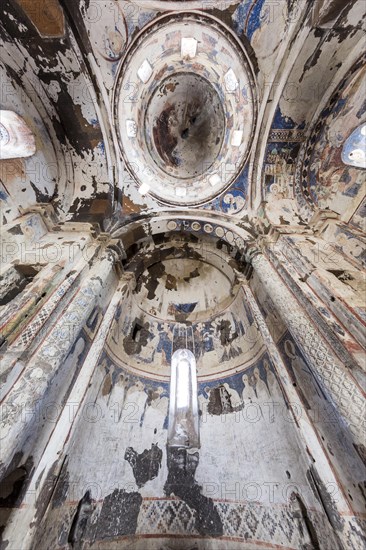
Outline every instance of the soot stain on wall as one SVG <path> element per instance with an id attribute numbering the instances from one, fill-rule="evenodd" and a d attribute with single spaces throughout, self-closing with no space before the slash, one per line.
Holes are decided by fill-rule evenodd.
<path id="1" fill-rule="evenodd" d="M 142 502 L 142 496 L 137 492 L 127 492 L 122 489 L 116 489 L 104 499 L 103 505 L 99 516 L 97 522 L 95 534 L 95 539 L 98 540 L 127 535 L 132 535 L 136 533 L 138 516 Z"/>
<path id="2" fill-rule="evenodd" d="M 132 468 L 136 483 L 139 488 L 143 487 L 148 481 L 157 477 L 160 469 L 163 454 L 162 451 L 157 444 L 152 444 L 149 450 L 145 449 L 140 455 L 131 447 L 127 447 L 124 458 L 128 461 Z"/>
<path id="3" fill-rule="evenodd" d="M 136 319 L 132 325 L 132 329 L 130 333 L 123 340 L 123 346 L 126 354 L 131 355 L 138 355 L 141 351 L 148 343 L 149 339 L 151 336 L 149 329 L 149 324 L 146 322 L 143 326 L 138 319 Z"/>
<path id="4" fill-rule="evenodd" d="M 176 448 L 172 447 L 168 449 L 168 478 L 164 487 L 165 493 L 168 497 L 173 494 L 181 499 L 192 509 L 196 511 L 196 517 L 195 526 L 200 535 L 215 537 L 219 537 L 223 535 L 223 525 L 219 514 L 212 500 L 201 493 L 202 488 L 195 479 L 195 474 L 199 461 L 199 452 L 190 452 L 184 448 Z"/>
<path id="5" fill-rule="evenodd" d="M 207 409 L 208 413 L 212 415 L 219 415 L 233 412 L 239 408 L 232 404 L 231 399 L 231 395 L 226 388 L 222 384 L 216 388 L 211 389 L 209 396 L 209 401 Z"/>

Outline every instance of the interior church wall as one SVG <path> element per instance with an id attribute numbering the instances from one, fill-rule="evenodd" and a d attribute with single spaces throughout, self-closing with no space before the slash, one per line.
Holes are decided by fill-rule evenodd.
<path id="1" fill-rule="evenodd" d="M 34 280 L 9 303 L 1 307 L 1 383 L 2 421 L 1 470 L 6 488 L 10 496 L 15 488 L 6 486 L 15 468 L 25 468 L 28 475 L 36 467 L 83 364 L 83 360 L 97 334 L 103 316 L 117 283 L 115 274 L 108 267 L 108 254 L 103 260 L 103 250 L 91 240 L 90 226 L 85 224 L 84 233 L 75 233 L 75 227 L 58 226 L 56 232 L 54 225 L 46 225 L 52 221 L 52 216 L 45 222 L 39 214 L 29 214 L 6 226 L 8 233 L 2 233 L 2 252 L 7 258 L 7 267 L 39 265 L 39 271 Z"/>
<path id="2" fill-rule="evenodd" d="M 352 507 L 356 513 L 362 509 L 364 497 L 363 490 L 363 473 L 364 467 L 361 456 L 355 451 L 355 447 L 349 435 L 339 422 L 335 408 L 318 379 L 316 375 L 308 365 L 304 356 L 299 349 L 290 333 L 286 332 L 278 344 L 278 348 L 289 370 L 291 378 L 295 387 L 299 388 L 299 394 L 302 405 L 310 412 L 311 420 L 315 424 L 329 456 L 348 495 Z M 349 481 L 353 478 L 358 479 L 357 483 Z"/>
<path id="3" fill-rule="evenodd" d="M 294 518 L 303 505 L 316 533 L 327 533 L 323 546 L 333 548 L 338 544 L 329 531 L 324 510 L 314 494 L 314 486 L 323 489 L 307 461 L 299 460 L 303 443 L 289 411 L 289 403 L 274 364 L 267 353 L 251 356 L 252 364 L 236 362 L 246 354 L 230 354 L 226 339 L 218 338 L 216 348 L 222 347 L 221 360 L 207 363 L 208 373 L 199 380 L 199 398 L 201 410 L 202 449 L 190 461 L 191 474 L 175 490 L 180 498 L 178 505 L 168 497 L 168 482 L 171 469 L 188 459 L 185 455 L 169 460 L 166 453 L 167 408 L 169 393 L 169 357 L 162 361 L 158 354 L 149 365 L 145 363 L 146 377 L 136 372 L 142 365 L 134 364 L 133 355 L 140 356 L 137 349 L 120 363 L 110 356 L 110 341 L 90 383 L 85 406 L 64 455 L 65 462 L 57 462 L 58 478 L 44 522 L 40 523 L 34 545 L 38 548 L 59 547 L 71 541 L 86 538 L 92 544 L 118 544 L 119 536 L 159 536 L 168 516 L 177 518 L 167 529 L 169 536 L 189 530 L 193 539 L 198 535 L 225 536 L 228 544 L 235 548 L 237 538 L 244 540 L 250 528 L 250 538 L 268 544 L 276 532 L 278 543 L 298 545 L 314 535 L 303 515 L 294 527 Z M 323 440 L 326 453 L 344 488 L 348 487 L 350 505 L 355 513 L 359 508 L 362 494 L 362 465 L 347 432 L 342 432 L 340 446 L 340 426 L 328 420 L 335 412 L 292 338 L 254 275 L 252 287 L 256 296 L 256 286 L 262 290 L 259 304 L 263 300 L 265 317 L 298 391 L 300 411 L 303 406 L 314 420 L 317 432 Z M 93 304 L 83 330 L 75 333 L 75 340 L 65 364 L 73 365 L 77 355 L 82 363 L 86 342 L 98 339 L 98 327 L 103 314 Z M 109 340 L 123 341 L 133 328 L 132 292 L 136 284 L 132 277 L 129 291 L 125 294 L 110 332 Z M 259 350 L 265 350 L 251 311 L 239 290 L 237 316 L 249 332 L 249 350 L 256 339 Z M 52 422 L 47 418 L 42 428 L 33 458 L 38 461 Z M 45 403 L 60 400 L 60 388 L 55 377 Z M 192 514 L 197 502 L 212 520 L 211 524 Z M 212 371 L 215 364 L 220 368 L 225 365 L 225 356 L 232 371 L 223 376 Z M 74 225 L 61 226 L 66 250 Z M 230 321 L 229 340 L 234 328 L 231 311 L 221 316 L 220 322 Z M 45 499 L 55 480 L 51 471 L 45 482 Z M 111 297 L 112 285 L 100 298 L 105 308 Z M 202 340 L 204 324 L 196 322 L 196 341 Z M 217 438 L 212 439 L 212 430 L 224 444 L 221 453 L 217 451 Z M 60 231 L 45 233 L 51 241 L 60 238 Z M 163 368 L 166 374 L 155 378 L 153 373 L 156 360 L 156 372 Z M 59 370 L 61 385 L 65 383 L 66 370 Z M 296 488 L 300 491 L 293 502 L 288 498 Z M 111 467 L 106 477 L 105 456 L 110 460 Z M 359 483 L 359 488 L 349 488 L 350 479 Z M 45 224 L 35 231 L 38 238 L 46 228 Z M 66 397 L 59 405 L 71 407 Z M 162 516 L 157 532 L 155 518 Z M 115 522 L 113 514 L 126 519 Z M 227 453 L 229 448 L 232 460 L 228 462 Z M 121 447 L 125 452 L 121 466 Z M 219 470 L 221 483 L 215 482 Z M 207 548 L 214 547 L 212 542 L 207 542 Z M 129 332 L 120 329 L 129 325 Z M 234 522 L 234 514 L 241 518 Z M 253 453 L 259 460 L 253 461 Z"/>
<path id="4" fill-rule="evenodd" d="M 172 459 L 166 448 L 169 390 L 169 361 L 154 357 L 152 363 L 133 367 L 133 355 L 139 356 L 140 349 L 130 350 L 129 358 L 120 362 L 110 355 L 111 340 L 115 340 L 115 351 L 123 349 L 118 343 L 125 338 L 119 321 L 133 329 L 133 316 L 125 318 L 130 309 L 135 283 L 132 279 L 123 301 L 118 308 L 99 368 L 94 371 L 83 409 L 68 446 L 48 513 L 39 526 L 35 541 L 37 548 L 61 547 L 68 542 L 88 541 L 89 546 L 127 544 L 131 536 L 160 538 L 162 528 L 168 536 L 190 535 L 223 536 L 230 546 L 235 548 L 236 539 L 245 539 L 249 527 L 251 539 L 264 543 L 272 541 L 275 533 L 277 543 L 299 545 L 308 540 L 314 541 L 314 533 L 309 527 L 309 520 L 325 547 L 337 547 L 337 542 L 328 531 L 324 510 L 316 498 L 320 490 L 324 498 L 336 498 L 337 486 L 323 488 L 309 460 L 300 459 L 303 442 L 295 419 L 291 416 L 289 399 L 276 367 L 266 352 L 257 359 L 252 355 L 252 364 L 237 365 L 231 358 L 232 371 L 224 377 L 214 373 L 198 375 L 200 411 L 201 449 L 191 455 L 183 452 Z M 346 487 L 354 468 L 362 479 L 362 466 L 348 439 L 339 447 L 339 429 L 323 428 L 329 418 L 329 403 L 316 379 L 308 369 L 288 331 L 275 337 L 300 397 L 296 412 L 301 415 L 303 406 L 309 412 L 324 440 L 332 461 Z M 300 520 L 294 524 L 290 506 L 306 507 L 308 522 L 300 513 Z M 253 325 L 253 314 L 241 296 L 242 317 L 247 316 L 249 327 Z M 354 490 L 349 498 L 355 500 L 354 509 L 360 505 L 360 490 Z M 263 340 L 256 328 L 253 333 L 263 349 Z M 180 481 L 180 462 L 186 465 Z M 178 477 L 172 485 L 171 469 Z M 172 488 L 179 501 L 170 498 Z M 105 455 L 110 464 L 106 472 Z M 145 368 L 146 377 L 137 371 Z M 349 468 L 344 468 L 344 460 L 348 460 Z M 214 547 L 212 542 L 207 542 L 206 548 Z M 233 522 L 234 514 L 242 519 Z M 192 507 L 199 515 L 192 516 Z M 250 517 L 257 518 L 251 526 Z M 222 341 L 223 354 L 227 352 Z"/>
<path id="5" fill-rule="evenodd" d="M 267 293 L 254 273 L 250 286 L 252 290 L 287 370 L 298 395 L 298 419 L 302 418 L 305 410 L 309 416 L 309 421 L 314 428 L 324 447 L 325 452 L 330 462 L 337 473 L 337 477 L 347 493 L 351 509 L 357 514 L 362 510 L 364 497 L 363 479 L 364 463 L 364 451 L 361 446 L 355 443 L 339 417 L 339 411 L 335 406 L 332 398 L 329 394 L 317 372 L 312 366 L 308 356 L 301 351 L 293 335 L 282 319 L 271 298 Z M 354 476 L 358 477 L 358 484 L 351 484 L 350 479 Z M 276 327 L 282 324 L 284 331 L 277 332 Z M 353 405 L 357 408 L 361 403 L 355 401 Z M 276 323 L 271 322 L 271 318 L 278 319 Z M 296 294 L 292 298 L 296 302 Z M 303 315 L 307 315 L 305 309 Z"/>
<path id="6" fill-rule="evenodd" d="M 364 314 L 364 306 L 365 280 L 363 274 L 350 258 L 344 251 L 351 248 L 341 241 L 327 242 L 315 235 L 293 235 L 281 235 L 277 241 L 269 249 L 270 259 L 287 279 L 298 296 L 305 296 L 308 301 L 308 312 L 313 304 L 314 314 L 321 317 L 323 326 L 328 326 L 328 333 L 334 334 L 334 341 L 339 341 L 353 358 L 350 363 L 356 362 L 355 372 L 364 370 L 364 360 L 363 353 L 364 339 L 362 321 Z M 346 364 L 350 360 L 344 359 Z M 339 349 L 339 344 L 334 347 Z"/>
<path id="7" fill-rule="evenodd" d="M 291 416 L 278 379 L 268 355 L 264 353 L 252 366 L 236 367 L 237 374 L 213 380 L 198 378 L 201 448 L 195 452 L 194 464 L 186 463 L 186 468 L 192 467 L 191 475 L 186 471 L 178 481 L 180 501 L 169 493 L 169 470 L 172 466 L 167 453 L 169 374 L 162 380 L 153 376 L 153 365 L 148 379 L 115 363 L 105 354 L 91 384 L 83 414 L 76 426 L 48 513 L 40 525 L 35 544 L 39 548 L 61 548 L 75 535 L 74 545 L 86 540 L 91 548 L 103 545 L 113 548 L 120 544 L 128 544 L 131 536 L 136 535 L 140 541 L 162 536 L 189 537 L 194 541 L 195 536 L 223 536 L 228 547 L 235 548 L 238 540 L 244 540 L 249 529 L 251 538 L 262 543 L 297 544 L 309 538 L 301 519 L 295 525 L 286 507 L 295 492 L 307 508 L 315 529 L 324 529 L 324 518 L 308 479 L 306 460 L 299 459 L 301 452 L 295 425 Z M 214 543 L 208 539 L 204 548 L 215 548 Z M 334 541 L 324 539 L 324 547 L 331 547 Z M 122 303 L 115 324 L 125 308 Z M 192 515 L 192 505 L 199 518 Z M 105 456 L 109 461 L 106 469 Z"/>

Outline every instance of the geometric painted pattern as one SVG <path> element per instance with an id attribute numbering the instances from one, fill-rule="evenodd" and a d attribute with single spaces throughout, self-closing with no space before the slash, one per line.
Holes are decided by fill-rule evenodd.
<path id="1" fill-rule="evenodd" d="M 41 345 L 38 352 L 38 357 L 51 362 L 56 357 L 56 364 L 60 364 L 67 355 L 76 339 L 78 334 L 90 315 L 103 285 L 103 281 L 105 281 L 112 268 L 114 261 L 114 257 L 110 254 L 95 265 L 93 271 L 89 273 L 89 277 L 82 285 L 60 318 L 59 322 L 55 324 L 51 332 L 47 336 Z"/>
<path id="2" fill-rule="evenodd" d="M 294 517 L 288 507 L 276 505 L 270 507 L 251 502 L 219 501 L 213 501 L 221 520 L 223 527 L 223 537 L 242 540 L 248 542 L 258 543 L 262 545 L 266 543 L 271 544 L 275 541 L 276 545 L 286 548 L 301 549 L 306 541 L 303 532 L 304 526 Z M 173 499 L 147 499 L 142 502 L 138 518 L 136 535 L 146 535 L 175 536 L 183 535 L 200 536 L 195 527 L 195 519 L 196 513 L 184 501 Z M 339 547 L 331 527 L 324 516 L 317 512 L 311 511 L 309 515 L 319 537 L 322 537 L 322 550 L 335 550 Z"/>
<path id="3" fill-rule="evenodd" d="M 1 329 L 4 334 L 9 334 L 16 328 L 19 321 L 18 317 L 21 313 L 22 318 L 27 314 L 29 309 L 36 303 L 37 296 L 46 288 L 50 286 L 55 278 L 58 270 L 53 266 L 47 266 L 40 270 L 40 271 L 32 284 L 28 285 L 25 289 L 3 308 L 1 319 Z M 11 328 L 8 327 L 9 324 Z"/>
<path id="4" fill-rule="evenodd" d="M 304 209 L 308 206 L 308 212 L 314 211 L 314 198 L 312 195 L 309 183 L 309 171 L 312 165 L 313 161 L 312 157 L 315 144 L 321 142 L 320 134 L 324 131 L 325 124 L 329 113 L 333 111 L 340 97 L 340 94 L 347 79 L 344 79 L 336 93 L 331 97 L 326 109 L 323 109 L 320 115 L 300 153 L 296 178 L 296 193 L 299 204 Z"/>
<path id="5" fill-rule="evenodd" d="M 294 298 L 290 291 L 270 263 L 261 253 L 252 258 L 252 264 L 261 281 L 271 297 L 278 311 L 310 366 L 318 375 L 325 389 L 334 401 L 357 442 L 364 444 L 365 430 L 363 421 L 366 417 L 366 403 L 359 387 L 351 377 L 333 351 L 319 333 L 318 329 L 310 320 L 308 316 Z"/>
<path id="6" fill-rule="evenodd" d="M 271 142 L 300 142 L 304 141 L 305 135 L 304 130 L 294 129 L 271 129 L 268 141 Z"/>
<path id="7" fill-rule="evenodd" d="M 310 153 L 307 148 L 309 144 L 305 143 L 301 148 L 298 156 L 298 167 L 295 174 L 295 196 L 297 203 L 298 209 L 301 216 L 303 218 L 307 221 L 311 218 L 314 212 L 314 208 L 311 202 L 311 198 L 309 193 L 307 190 L 307 181 L 304 181 L 305 179 L 306 168 L 309 163 L 309 157 Z"/>
<path id="8" fill-rule="evenodd" d="M 168 499 L 170 500 L 151 499 L 143 500 L 140 510 L 136 534 L 142 533 L 157 534 L 179 534 L 190 533 L 199 534 L 195 529 L 195 512 L 188 507 L 185 503 L 179 500 Z"/>
<path id="9" fill-rule="evenodd" d="M 15 341 L 12 346 L 13 351 L 22 351 L 26 349 L 43 325 L 53 312 L 56 307 L 74 283 L 80 272 L 75 272 L 67 278 L 57 289 L 50 298 L 44 305 L 39 312 Z"/>

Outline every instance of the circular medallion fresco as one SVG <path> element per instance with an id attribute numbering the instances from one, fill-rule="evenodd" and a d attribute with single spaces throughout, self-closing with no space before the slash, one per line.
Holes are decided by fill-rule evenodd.
<path id="1" fill-rule="evenodd" d="M 225 26 L 214 18 L 197 12 L 182 12 L 161 17 L 143 30 L 134 41 L 120 65 L 114 94 L 115 120 L 122 156 L 142 195 L 149 193 L 164 203 L 176 205 L 196 205 L 203 204 L 225 191 L 242 170 L 248 155 L 256 118 L 256 97 L 254 80 L 250 64 L 242 45 L 234 34 Z"/>
<path id="2" fill-rule="evenodd" d="M 133 0 L 133 4 L 141 9 L 166 11 L 169 10 L 186 10 L 187 4 L 190 9 L 206 10 L 219 9 L 224 10 L 232 5 L 239 4 L 242 0 L 222 0 L 222 3 L 218 0 Z"/>

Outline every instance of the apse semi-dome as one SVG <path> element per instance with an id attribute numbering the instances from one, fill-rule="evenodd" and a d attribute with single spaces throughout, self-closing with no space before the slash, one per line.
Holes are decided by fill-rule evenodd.
<path id="1" fill-rule="evenodd" d="M 221 193 L 235 180 L 242 170 L 247 159 L 254 129 L 256 116 L 256 98 L 254 77 L 249 59 L 242 44 L 232 32 L 215 18 L 196 12 L 180 12 L 161 17 L 142 31 L 134 40 L 121 63 L 114 93 L 115 119 L 121 153 L 131 174 L 139 188 L 141 194 L 149 193 L 164 203 L 179 205 L 197 205 L 205 203 Z"/>

